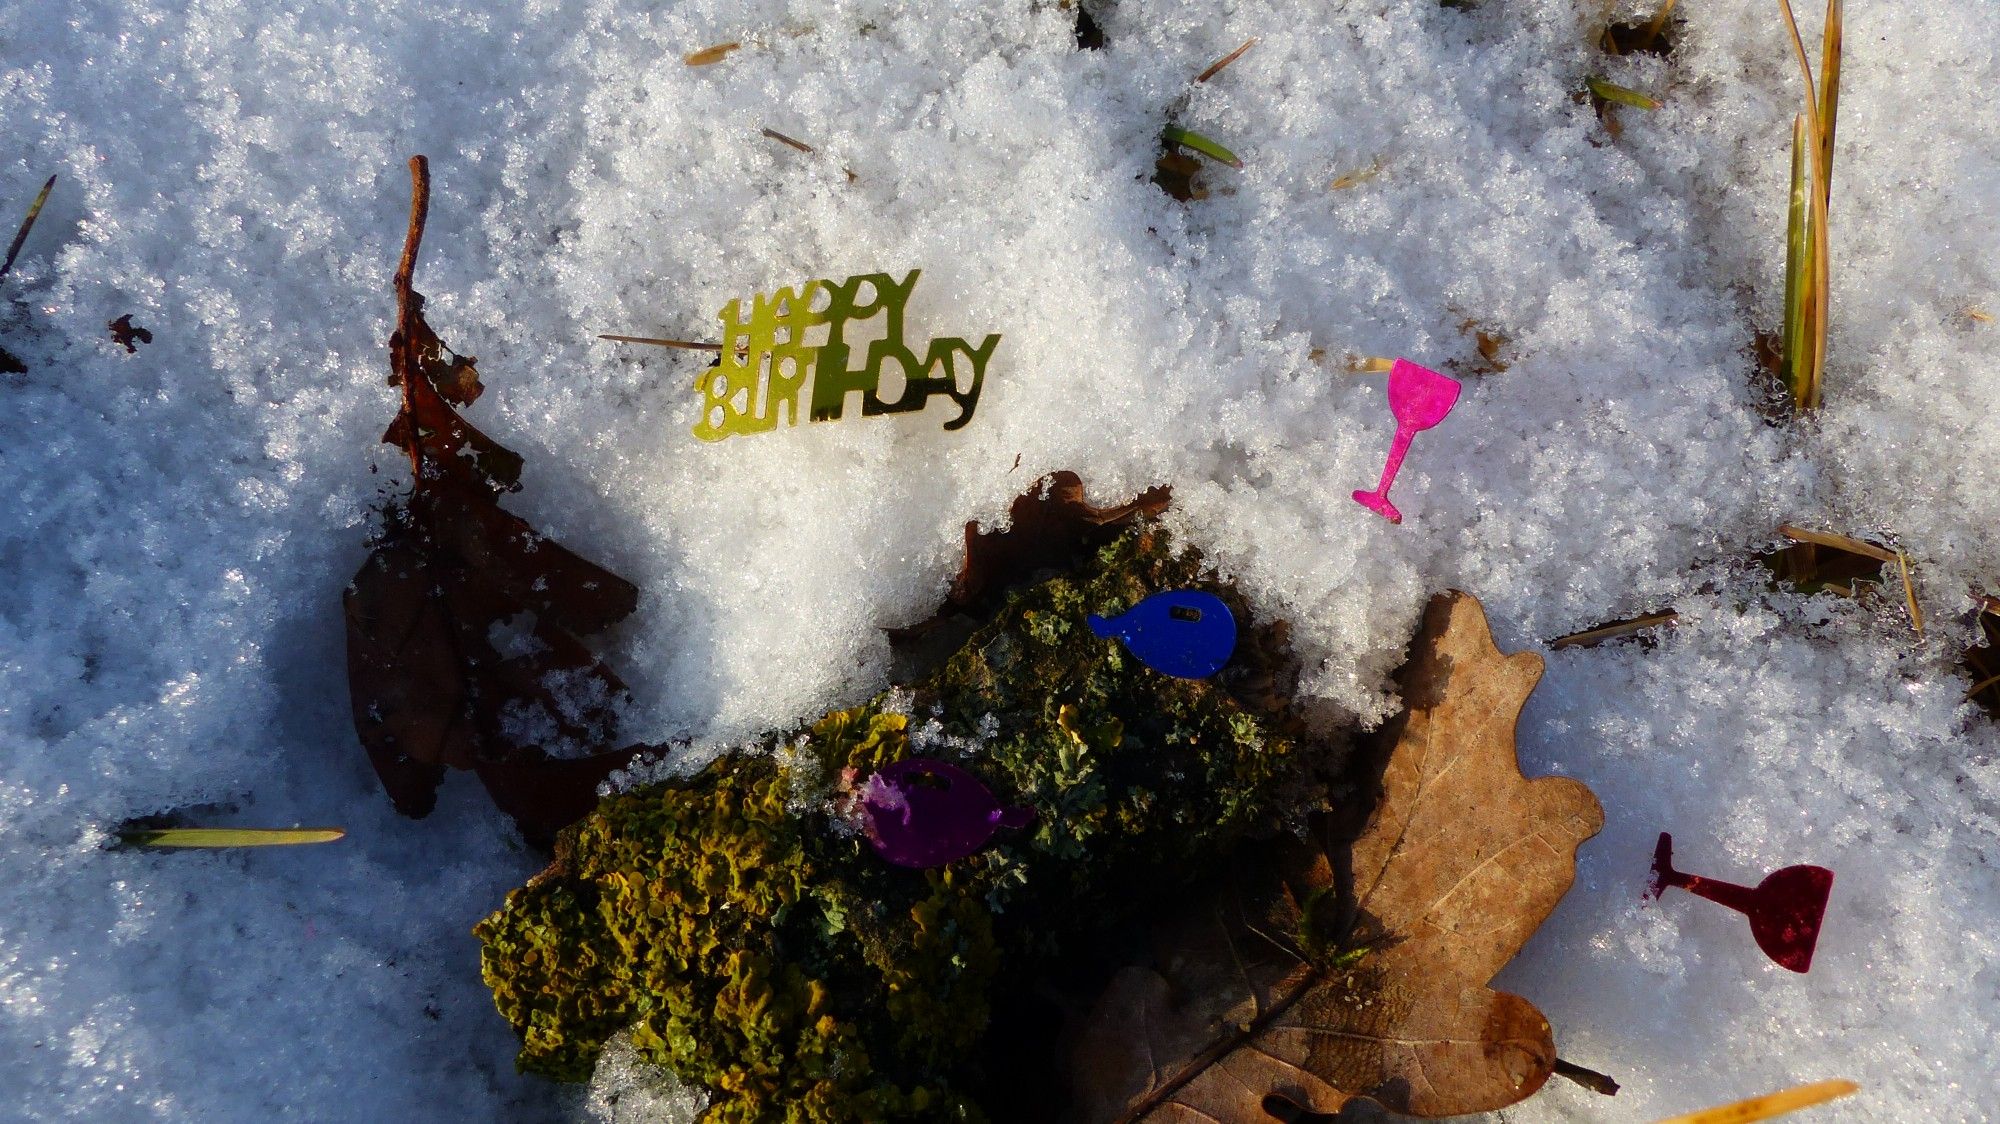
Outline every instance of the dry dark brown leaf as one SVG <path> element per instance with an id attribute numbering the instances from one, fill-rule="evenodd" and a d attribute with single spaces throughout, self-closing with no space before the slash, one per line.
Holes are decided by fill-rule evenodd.
<path id="1" fill-rule="evenodd" d="M 930 617 L 911 626 L 888 629 L 898 678 L 916 679 L 952 652 L 984 615 L 997 607 L 1008 591 L 1050 573 L 1069 569 L 1084 561 L 1089 553 L 1112 541 L 1138 518 L 1160 514 L 1170 503 L 1171 488 L 1156 486 L 1123 505 L 1099 509 L 1085 500 L 1082 479 L 1071 471 L 1058 471 L 1036 481 L 1013 502 L 1005 530 L 982 530 L 976 521 L 965 524 L 965 549 L 960 569 L 941 607 Z"/>
<path id="2" fill-rule="evenodd" d="M 429 813 L 446 767 L 472 769 L 530 839 L 541 842 L 588 810 L 603 776 L 627 763 L 639 747 L 603 752 L 616 742 L 616 710 L 624 684 L 577 638 L 623 619 L 637 604 L 633 585 L 562 547 L 498 506 L 497 497 L 518 488 L 522 459 L 464 421 L 453 407 L 473 402 L 483 390 L 472 358 L 452 354 L 425 321 L 411 280 L 428 200 L 428 170 L 420 156 L 411 162 L 415 189 L 410 232 L 397 278 L 398 326 L 390 341 L 391 384 L 403 388 L 403 407 L 383 438 L 405 449 L 412 465 L 412 493 L 386 512 L 384 529 L 345 595 L 350 693 L 356 730 L 397 810 L 415 817 Z"/>
<path id="3" fill-rule="evenodd" d="M 1082 479 L 1074 472 L 1058 471 L 1036 482 L 1013 502 L 1006 530 L 982 530 L 975 521 L 965 526 L 965 558 L 948 596 L 948 604 L 961 609 L 978 606 L 991 595 L 1030 578 L 1038 571 L 1067 567 L 1116 538 L 1135 517 L 1162 513 L 1171 501 L 1171 488 L 1157 485 L 1125 504 L 1101 508 L 1086 501 Z"/>
<path id="4" fill-rule="evenodd" d="M 1981 642 L 1967 650 L 1962 669 L 1973 681 L 1967 697 L 1979 702 L 1995 719 L 2000 719 L 2000 598 L 1983 597 L 1977 619 Z"/>
<path id="5" fill-rule="evenodd" d="M 125 314 L 114 320 L 109 322 L 107 326 L 112 340 L 125 348 L 129 355 L 137 352 L 139 343 L 152 344 L 153 336 L 149 330 L 133 324 L 131 314 Z"/>
<path id="6" fill-rule="evenodd" d="M 1512 339 L 1505 333 L 1482 324 L 1474 319 L 1466 318 L 1459 323 L 1459 332 L 1471 338 L 1478 358 L 1448 360 L 1446 366 L 1458 375 L 1480 376 L 1503 373 L 1513 364 Z"/>
<path id="7" fill-rule="evenodd" d="M 1178 201 L 1184 202 L 1206 199 L 1208 190 L 1196 178 L 1202 167 L 1199 160 L 1171 147 L 1157 159 L 1153 182 Z"/>
<path id="8" fill-rule="evenodd" d="M 1519 711 L 1541 674 L 1540 656 L 1497 652 L 1476 599 L 1454 593 L 1433 601 L 1399 680 L 1408 709 L 1384 731 L 1372 763 L 1381 796 L 1358 834 L 1322 816 L 1307 840 L 1283 839 L 1245 865 L 1229 885 L 1156 933 L 1151 961 L 1121 970 L 1087 1019 L 1072 1059 L 1079 1108 L 1085 1121 L 1208 1121 L 1268 1124 L 1274 1105 L 1295 1112 L 1334 1113 L 1355 1097 L 1367 1097 L 1394 1111 L 1434 1117 L 1497 1109 L 1533 1094 L 1552 1072 L 1556 1057 L 1549 1024 L 1528 1001 L 1485 986 L 1551 911 L 1573 880 L 1575 847 L 1602 827 L 1602 810 L 1588 789 L 1572 779 L 1521 777 L 1512 740 Z"/>

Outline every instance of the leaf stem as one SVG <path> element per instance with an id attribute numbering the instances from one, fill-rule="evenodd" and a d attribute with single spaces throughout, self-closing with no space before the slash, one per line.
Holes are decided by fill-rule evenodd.
<path id="1" fill-rule="evenodd" d="M 398 324 L 390 343 L 392 373 L 401 380 L 404 397 L 404 443 L 412 467 L 413 487 L 421 487 L 424 478 L 422 440 L 419 431 L 416 380 L 424 377 L 410 353 L 421 318 L 422 297 L 413 289 L 413 274 L 426 223 L 430 191 L 430 181 L 427 158 L 420 154 L 411 157 L 409 164 L 412 180 L 412 202 L 405 244 L 394 280 L 398 306 Z"/>

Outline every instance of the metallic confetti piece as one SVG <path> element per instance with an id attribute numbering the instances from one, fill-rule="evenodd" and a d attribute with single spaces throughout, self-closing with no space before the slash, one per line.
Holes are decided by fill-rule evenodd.
<path id="1" fill-rule="evenodd" d="M 1386 498 L 1416 432 L 1439 425 L 1454 407 L 1462 385 L 1456 380 L 1399 357 L 1392 367 L 1387 390 L 1390 407 L 1399 424 L 1378 486 L 1373 491 L 1355 491 L 1352 496 L 1356 501 L 1395 523 L 1402 522 L 1402 513 Z"/>
<path id="2" fill-rule="evenodd" d="M 754 296 L 746 317 L 741 301 L 733 300 L 720 312 L 724 333 L 719 364 L 696 377 L 695 388 L 702 397 L 702 413 L 692 432 L 703 440 L 716 441 L 735 435 L 765 432 L 801 421 L 801 399 L 809 382 L 811 421 L 840 419 L 851 393 L 860 392 L 863 417 L 922 410 L 933 396 L 946 397 L 959 407 L 959 415 L 943 425 L 948 432 L 963 427 L 971 418 L 982 387 L 985 369 L 1001 337 L 991 334 L 976 348 L 962 338 L 932 338 L 922 358 L 904 342 L 904 309 L 921 272 L 914 269 L 899 281 L 887 274 L 858 275 L 839 282 L 823 279 Z M 847 329 L 882 316 L 882 337 L 868 341 L 860 367 L 849 367 L 855 345 L 848 342 Z M 886 372 L 893 365 L 899 389 L 893 401 L 881 397 Z"/>
<path id="3" fill-rule="evenodd" d="M 870 843 L 886 861 L 903 867 L 924 868 L 940 866 L 979 852 L 999 829 L 1024 827 L 1035 815 L 1030 807 L 1003 808 L 990 791 L 977 777 L 960 767 L 931 758 L 910 758 L 888 765 L 871 776 L 861 789 Z"/>
<path id="4" fill-rule="evenodd" d="M 1835 874 L 1827 868 L 1810 865 L 1789 866 L 1772 872 L 1755 888 L 1678 872 L 1672 868 L 1672 838 L 1663 832 L 1658 839 L 1649 896 L 1658 897 L 1668 887 L 1678 887 L 1746 915 L 1759 947 L 1778 965 L 1800 974 L 1809 971 Z"/>
<path id="5" fill-rule="evenodd" d="M 1109 619 L 1093 614 L 1087 620 L 1094 634 L 1104 639 L 1117 638 L 1142 662 L 1162 674 L 1189 679 L 1207 678 L 1227 665 L 1236 644 L 1237 627 L 1229 607 L 1213 594 L 1192 590 L 1173 590 L 1151 595 L 1125 612 Z"/>

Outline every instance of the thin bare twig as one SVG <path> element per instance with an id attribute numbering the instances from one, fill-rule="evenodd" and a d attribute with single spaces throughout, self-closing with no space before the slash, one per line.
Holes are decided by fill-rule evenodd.
<path id="1" fill-rule="evenodd" d="M 597 338 L 611 341 L 646 344 L 680 349 L 718 352 L 722 351 L 722 345 L 718 344 L 674 339 L 642 337 L 614 334 L 600 334 Z"/>
<path id="2" fill-rule="evenodd" d="M 803 153 L 811 154 L 817 152 L 814 147 L 766 127 L 762 129 L 762 136 L 778 141 Z"/>

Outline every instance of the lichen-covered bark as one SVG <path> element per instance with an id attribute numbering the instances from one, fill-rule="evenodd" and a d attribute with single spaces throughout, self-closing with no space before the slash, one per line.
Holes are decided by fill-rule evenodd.
<path id="1" fill-rule="evenodd" d="M 522 1068 L 566 1080 L 586 1078 L 606 1038 L 630 1025 L 637 1050 L 713 1091 L 708 1121 L 984 1119 L 966 1094 L 965 1069 L 978 1058 L 998 990 L 1028 987 L 1063 948 L 1128 919 L 1164 885 L 1183 884 L 1222 863 L 1233 845 L 1310 805 L 1328 762 L 1306 752 L 1284 704 L 1284 638 L 1154 527 L 1142 525 L 1103 549 L 1086 567 L 1015 594 L 945 664 L 911 687 L 826 716 L 805 731 L 723 759 L 693 779 L 615 795 L 560 839 L 556 862 L 478 926 L 485 975 L 501 1010 L 523 1035 Z M 840 789 L 910 754 L 943 755 L 979 775 L 1003 802 L 1034 807 L 1034 824 L 945 869 L 917 872 L 884 864 L 836 812 Z M 1229 600 L 1243 630 L 1231 668 L 1209 681 L 1162 677 L 1087 629 L 1086 613 L 1114 614 L 1158 589 L 1205 587 Z"/>

